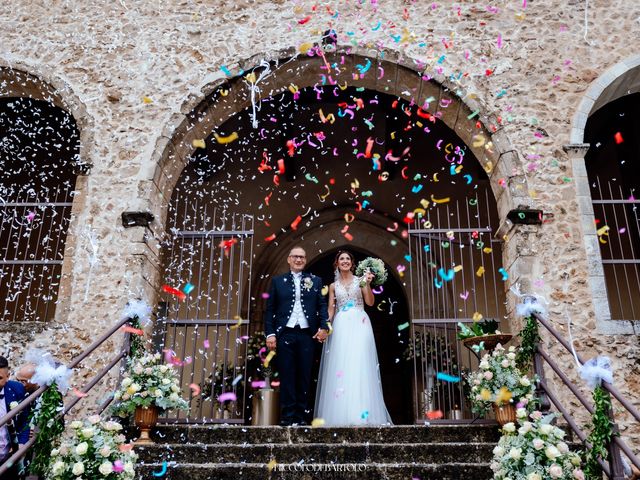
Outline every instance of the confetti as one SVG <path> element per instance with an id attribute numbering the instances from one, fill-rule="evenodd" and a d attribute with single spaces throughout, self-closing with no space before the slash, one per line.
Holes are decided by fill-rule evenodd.
<path id="1" fill-rule="evenodd" d="M 460 381 L 460 377 L 456 376 L 454 376 L 441 372 L 437 372 L 436 377 L 439 380 L 446 381 L 444 382 L 456 383 Z"/>
<path id="2" fill-rule="evenodd" d="M 214 136 L 216 140 L 219 144 L 228 144 L 238 139 L 238 135 L 237 132 L 234 132 L 228 136 L 224 137 L 214 133 Z"/>
<path id="3" fill-rule="evenodd" d="M 162 462 L 161 470 L 157 472 L 152 472 L 154 477 L 161 477 L 165 475 L 167 471 L 167 462 L 165 461 Z"/>

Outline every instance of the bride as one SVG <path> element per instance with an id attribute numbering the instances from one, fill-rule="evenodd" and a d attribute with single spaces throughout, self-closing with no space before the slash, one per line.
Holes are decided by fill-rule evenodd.
<path id="1" fill-rule="evenodd" d="M 360 279 L 354 275 L 355 262 L 351 252 L 339 251 L 334 262 L 336 270 L 335 282 L 330 285 L 328 312 L 332 321 L 333 331 L 323 348 L 315 407 L 315 417 L 323 419 L 326 426 L 367 425 L 392 424 L 391 419 L 384 402 L 376 348 L 371 322 L 364 308 L 363 302 L 370 306 L 374 305 L 374 297 L 370 285 L 374 275 L 366 272 L 364 279 L 365 285 L 360 288 Z"/>

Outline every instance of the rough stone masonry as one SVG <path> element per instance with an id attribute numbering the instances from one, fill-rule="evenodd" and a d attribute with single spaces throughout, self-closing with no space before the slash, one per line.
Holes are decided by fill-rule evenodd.
<path id="1" fill-rule="evenodd" d="M 484 119 L 493 119 L 507 145 L 499 146 L 516 157 L 506 175 L 523 181 L 530 204 L 554 215 L 554 222 L 538 227 L 508 230 L 509 244 L 504 253 L 504 264 L 510 273 L 510 283 L 520 281 L 524 287 L 534 290 L 550 301 L 549 320 L 566 335 L 569 314 L 576 348 L 585 358 L 607 353 L 614 361 L 616 386 L 637 405 L 640 397 L 640 352 L 637 330 L 609 328 L 600 321 L 606 315 L 593 299 L 603 293 L 593 286 L 597 280 L 584 239 L 594 226 L 582 219 L 575 178 L 585 176 L 579 169 L 580 152 L 569 155 L 562 148 L 572 142 L 572 128 L 580 133 L 578 109 L 592 87 L 607 71 L 636 57 L 640 18 L 638 2 L 558 0 L 477 2 L 377 1 L 293 2 L 257 0 L 204 2 L 195 0 L 150 2 L 122 0 L 106 2 L 58 1 L 54 2 L 15 0 L 0 13 L 0 66 L 29 73 L 50 86 L 71 112 L 80 127 L 82 161 L 92 165 L 89 175 L 79 177 L 55 323 L 37 328 L 25 326 L 19 334 L 4 333 L 3 351 L 15 360 L 30 346 L 52 349 L 60 359 L 69 359 L 116 320 L 128 297 L 140 295 L 155 302 L 159 283 L 158 231 L 121 228 L 121 211 L 160 211 L 171 191 L 161 191 L 152 183 L 163 145 L 185 114 L 205 99 L 207 88 L 225 79 L 221 66 L 235 74 L 259 64 L 261 59 L 274 60 L 282 51 L 300 52 L 304 43 L 318 42 L 323 32 L 332 27 L 338 32 L 339 44 L 376 58 L 381 51 L 418 71 L 433 71 L 456 87 L 459 98 L 471 95 Z M 80 233 L 85 227 L 93 230 L 99 242 L 99 261 L 90 274 L 89 247 Z M 545 344 L 562 362 L 569 377 L 581 385 L 571 356 L 561 351 L 545 335 Z M 623 435 L 634 435 L 637 448 L 640 431 L 629 419 L 622 419 Z M 12 86 L 2 85 L 1 94 L 12 96 Z M 91 281 L 91 296 L 84 300 L 85 284 Z M 84 376 L 99 367 L 99 362 L 82 371 Z M 511 318 L 514 332 L 519 328 L 519 319 Z"/>

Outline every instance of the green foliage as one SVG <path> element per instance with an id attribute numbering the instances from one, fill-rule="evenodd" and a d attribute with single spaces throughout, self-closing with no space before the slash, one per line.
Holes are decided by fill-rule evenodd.
<path id="1" fill-rule="evenodd" d="M 143 336 L 135 334 L 130 333 L 130 344 L 129 357 L 130 361 L 133 359 L 141 357 L 145 353 L 144 340 Z M 136 316 L 129 320 L 130 327 L 137 329 L 141 329 L 140 318 Z"/>
<path id="2" fill-rule="evenodd" d="M 457 335 L 457 339 L 463 340 L 469 338 L 477 337 L 485 335 L 491 335 L 497 333 L 499 326 L 498 322 L 493 319 L 485 319 L 480 322 L 475 322 L 468 326 L 459 322 L 458 326 L 460 330 Z"/>
<path id="3" fill-rule="evenodd" d="M 587 479 L 602 479 L 602 469 L 596 460 L 599 458 L 606 461 L 608 457 L 608 452 L 607 445 L 611 442 L 613 435 L 613 423 L 609 416 L 612 407 L 610 396 L 602 386 L 598 385 L 593 391 L 594 409 L 590 426 L 591 431 L 586 441 L 591 444 L 591 448 L 586 452 L 586 462 L 584 470 Z"/>
<path id="4" fill-rule="evenodd" d="M 537 346 L 541 339 L 539 334 L 538 323 L 536 319 L 532 316 L 526 317 L 526 323 L 524 327 L 518 335 L 521 337 L 521 342 L 516 361 L 518 368 L 523 371 L 527 371 L 531 365 Z"/>
<path id="5" fill-rule="evenodd" d="M 54 381 L 50 386 L 40 397 L 37 402 L 36 407 L 32 412 L 31 417 L 31 423 L 38 431 L 35 442 L 32 449 L 33 453 L 33 457 L 28 469 L 32 475 L 44 476 L 49 464 L 52 449 L 59 445 L 61 436 L 64 431 L 64 422 L 61 416 L 58 416 L 63 407 L 63 398 L 59 390 L 57 385 Z"/>

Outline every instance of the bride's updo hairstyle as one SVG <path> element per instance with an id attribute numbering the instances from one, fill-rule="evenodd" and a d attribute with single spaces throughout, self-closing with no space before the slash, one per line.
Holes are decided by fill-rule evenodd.
<path id="1" fill-rule="evenodd" d="M 348 251 L 347 251 L 342 250 L 338 251 L 335 257 L 333 265 L 336 272 L 340 271 L 338 267 L 339 263 L 339 257 L 343 254 L 347 254 L 349 257 L 351 261 L 351 272 L 354 273 L 356 265 L 355 264 L 355 259 L 353 255 Z"/>

